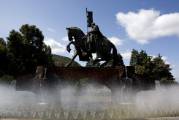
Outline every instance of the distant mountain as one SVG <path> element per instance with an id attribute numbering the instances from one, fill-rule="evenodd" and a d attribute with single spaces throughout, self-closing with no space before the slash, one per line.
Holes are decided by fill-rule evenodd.
<path id="1" fill-rule="evenodd" d="M 53 54 L 52 56 L 53 62 L 54 60 L 54 65 L 60 67 L 65 67 L 65 65 L 71 61 L 71 59 L 67 57 Z M 80 64 L 75 61 L 74 61 L 71 66 L 72 67 L 80 67 Z"/>

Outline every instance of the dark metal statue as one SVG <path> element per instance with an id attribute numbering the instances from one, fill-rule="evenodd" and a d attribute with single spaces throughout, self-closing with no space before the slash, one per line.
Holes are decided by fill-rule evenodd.
<path id="1" fill-rule="evenodd" d="M 96 25 L 93 21 L 93 12 L 86 9 L 87 21 L 87 29 L 90 28 L 91 28 L 89 32 L 87 30 L 87 35 L 85 35 L 83 31 L 79 28 L 77 27 L 73 27 L 67 28 L 68 33 L 68 37 L 70 42 L 67 46 L 67 51 L 70 52 L 70 45 L 72 44 L 75 46 L 76 52 L 71 61 L 67 66 L 70 66 L 78 54 L 80 60 L 83 61 L 88 61 L 88 63 L 90 63 L 94 66 L 98 65 L 103 66 L 116 66 L 118 63 L 118 59 L 117 50 L 113 43 L 110 42 L 100 31 L 98 25 Z M 96 53 L 96 57 L 93 61 L 92 54 L 92 53 Z M 100 63 L 100 61 L 106 61 L 102 64 L 101 65 Z"/>
<path id="2" fill-rule="evenodd" d="M 98 25 L 97 25 L 93 22 L 91 25 L 91 30 L 88 32 L 87 37 L 88 35 L 87 40 L 89 47 L 88 45 L 89 48 L 87 49 L 91 49 L 92 46 L 97 45 L 98 45 L 97 42 L 98 39 L 103 39 L 104 37 L 100 31 Z"/>
<path id="3" fill-rule="evenodd" d="M 66 28 L 68 33 L 68 38 L 70 42 L 67 46 L 67 51 L 70 52 L 71 50 L 70 46 L 72 45 L 70 44 L 73 44 L 75 48 L 75 53 L 71 61 L 66 65 L 67 67 L 70 66 L 78 54 L 80 61 L 87 61 L 92 60 L 92 53 L 88 51 L 87 45 L 87 41 L 84 41 L 87 39 L 86 36 L 80 28 L 74 27 L 69 27 L 71 28 Z"/>
<path id="4" fill-rule="evenodd" d="M 106 61 L 100 66 L 106 66 L 104 65 L 109 63 L 108 62 L 112 60 L 112 62 L 111 66 L 116 66 L 118 62 L 117 60 L 118 60 L 117 50 L 113 43 L 112 43 L 105 37 L 98 37 L 95 41 L 93 38 L 90 42 L 90 44 L 88 41 L 88 36 L 84 34 L 84 33 L 80 28 L 74 27 L 69 27 L 71 28 L 67 28 L 68 33 L 68 37 L 70 42 L 67 46 L 67 51 L 70 52 L 70 45 L 73 44 L 75 46 L 76 52 L 72 59 L 72 61 L 66 66 L 70 66 L 72 62 L 73 62 L 77 55 L 78 55 L 80 60 L 83 61 L 88 61 L 92 60 L 92 53 L 96 53 L 96 57 L 93 61 L 94 65 L 96 63 L 99 63 L 101 61 Z M 91 43 L 90 48 L 89 47 L 89 43 L 90 45 Z"/>

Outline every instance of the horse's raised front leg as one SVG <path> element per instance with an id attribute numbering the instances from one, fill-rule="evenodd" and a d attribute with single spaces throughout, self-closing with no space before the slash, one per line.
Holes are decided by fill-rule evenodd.
<path id="1" fill-rule="evenodd" d="M 66 48 L 69 53 L 70 53 L 71 50 L 70 45 L 75 43 L 72 41 L 67 45 L 67 47 Z"/>
<path id="2" fill-rule="evenodd" d="M 71 65 L 74 61 L 74 60 L 78 54 L 77 55 L 77 51 L 76 51 L 73 57 L 69 63 L 64 66 L 67 67 L 71 66 Z"/>

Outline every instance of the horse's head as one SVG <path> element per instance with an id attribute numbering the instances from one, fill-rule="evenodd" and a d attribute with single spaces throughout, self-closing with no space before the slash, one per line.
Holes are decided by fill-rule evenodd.
<path id="1" fill-rule="evenodd" d="M 71 28 L 66 28 L 68 36 L 69 41 L 72 41 L 73 40 L 73 36 L 72 33 Z"/>
<path id="2" fill-rule="evenodd" d="M 81 29 L 77 27 L 69 27 L 65 29 L 67 29 L 67 30 L 69 41 L 72 41 L 74 37 L 74 39 L 79 39 L 85 36 L 85 35 Z"/>
<path id="3" fill-rule="evenodd" d="M 68 36 L 68 38 L 70 42 L 67 46 L 67 51 L 70 52 L 71 48 L 70 50 L 70 45 L 73 44 L 77 47 L 78 46 L 79 47 L 82 42 L 82 40 L 85 35 L 81 29 L 77 27 L 70 27 L 66 28 Z"/>

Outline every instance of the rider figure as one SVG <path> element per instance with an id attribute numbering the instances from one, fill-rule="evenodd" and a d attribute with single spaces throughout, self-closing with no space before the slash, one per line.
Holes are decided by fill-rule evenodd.
<path id="1" fill-rule="evenodd" d="M 100 31 L 98 25 L 97 25 L 94 23 L 92 23 L 91 29 L 92 27 L 91 32 L 99 32 Z"/>
<path id="2" fill-rule="evenodd" d="M 96 45 L 97 44 L 97 40 L 99 40 L 99 38 L 103 36 L 99 29 L 98 25 L 97 25 L 94 23 L 92 23 L 91 29 L 88 34 L 89 35 L 88 38 L 87 43 L 88 41 L 88 50 L 90 51 L 92 49 L 93 45 Z"/>

